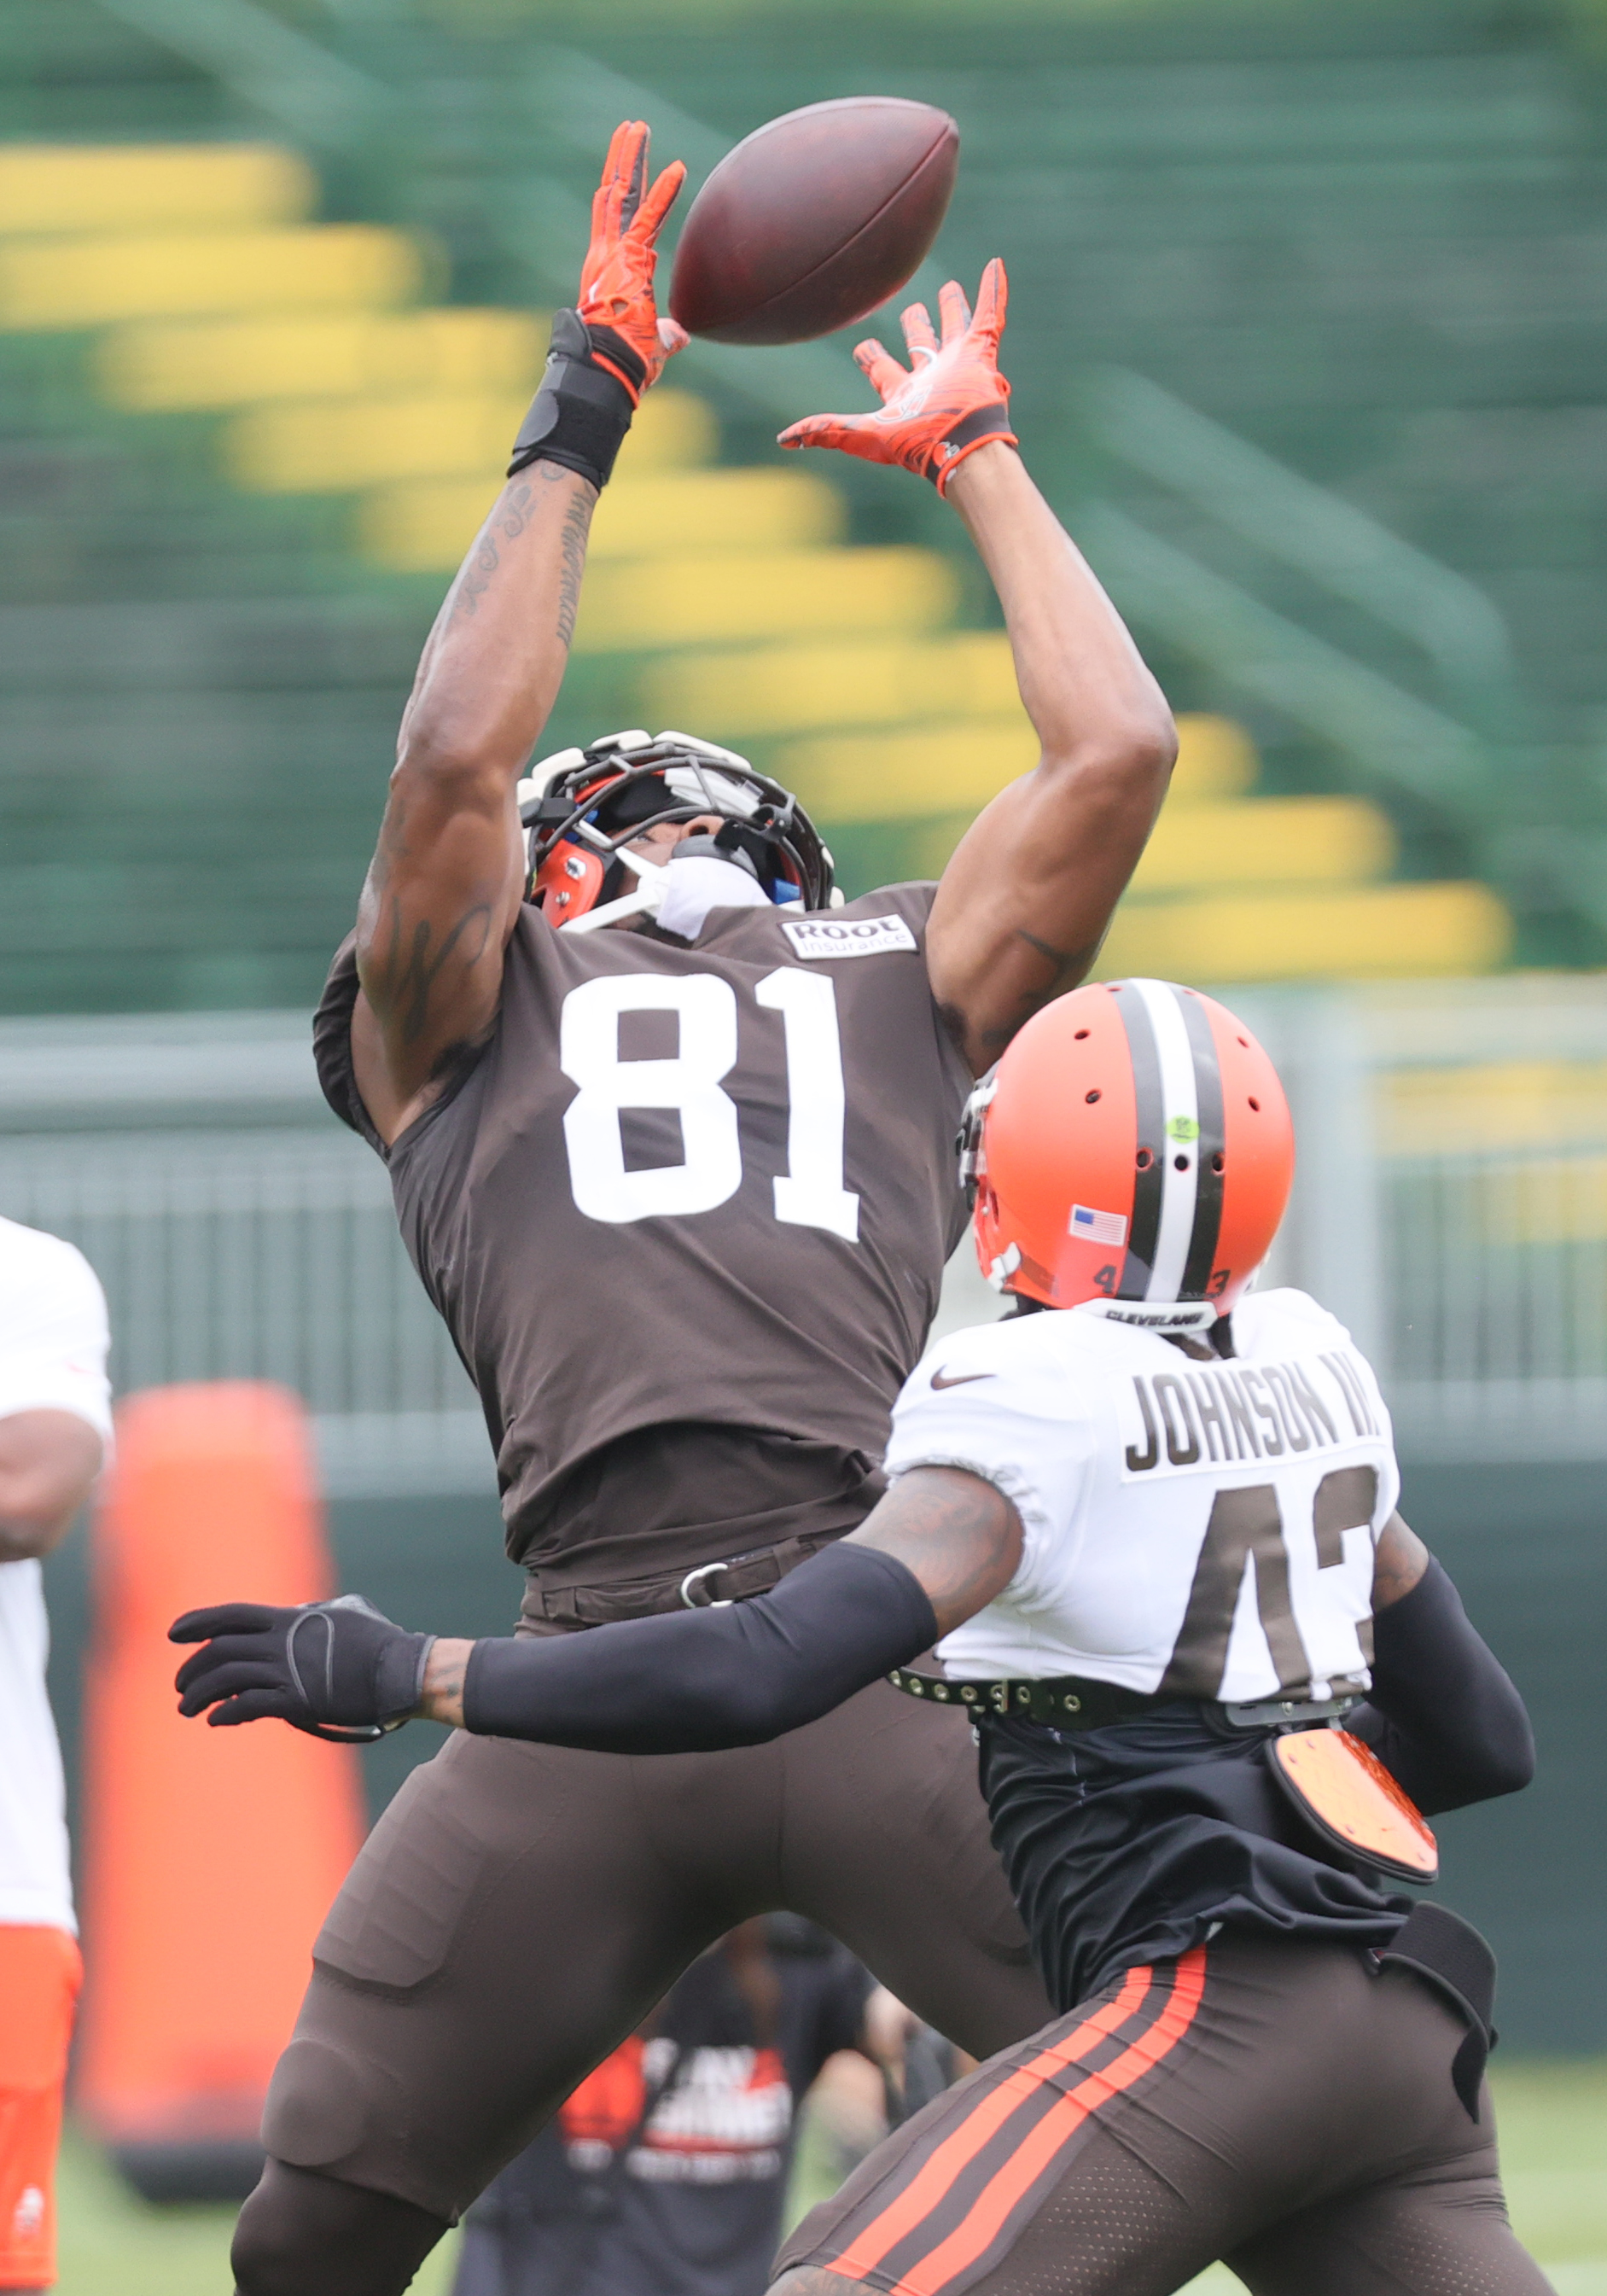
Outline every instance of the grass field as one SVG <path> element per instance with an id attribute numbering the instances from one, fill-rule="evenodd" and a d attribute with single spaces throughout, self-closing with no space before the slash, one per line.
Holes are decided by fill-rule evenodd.
<path id="1" fill-rule="evenodd" d="M 1509 2194 L 1516 2228 L 1542 2263 L 1560 2296 L 1607 2296 L 1607 2061 L 1511 2064 L 1494 2078 Z M 230 2296 L 226 2258 L 232 2211 L 216 2209 L 154 2209 L 131 2197 L 88 2140 L 70 2136 L 61 2162 L 60 2296 Z M 415 2284 L 416 2296 L 447 2296 L 452 2273 L 451 2242 L 431 2259 Z M 1196 2296 L 1230 2296 L 1240 2284 L 1219 2267 L 1194 2284 Z M 806 2205 L 823 2195 L 808 2188 L 812 2159 L 805 2147 L 796 2202 Z"/>

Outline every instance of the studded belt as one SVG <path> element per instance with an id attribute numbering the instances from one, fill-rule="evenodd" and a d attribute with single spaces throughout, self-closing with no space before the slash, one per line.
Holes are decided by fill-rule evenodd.
<path id="1" fill-rule="evenodd" d="M 886 1679 L 903 1693 L 939 1705 L 956 1705 L 972 1713 L 1017 1717 L 1072 1731 L 1087 1731 L 1165 1707 L 1188 1703 L 1201 1708 L 1230 1730 L 1277 1730 L 1335 1720 L 1349 1710 L 1357 1700 L 1348 1695 L 1320 1701 L 1286 1699 L 1230 1704 L 1138 1693 L 1116 1685 L 1083 1677 L 1010 1678 L 977 1681 L 951 1680 L 906 1669 L 895 1669 Z"/>

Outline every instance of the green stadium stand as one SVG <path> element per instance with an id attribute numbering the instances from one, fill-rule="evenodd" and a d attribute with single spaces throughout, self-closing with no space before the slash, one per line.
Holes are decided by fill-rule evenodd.
<path id="1" fill-rule="evenodd" d="M 352 910 L 414 656 L 445 578 L 481 513 L 544 347 L 534 308 L 569 291 L 597 149 L 613 119 L 640 111 L 700 174 L 747 127 L 796 102 L 874 85 L 949 104 L 964 132 L 963 181 L 940 251 L 962 277 L 1004 250 L 1014 294 L 1006 358 L 1032 463 L 1134 622 L 1187 721 L 1184 776 L 1106 952 L 1107 964 L 1221 979 L 1483 970 L 1507 961 L 1598 962 L 1607 948 L 1607 796 L 1595 766 L 1607 687 L 1603 602 L 1599 171 L 1589 84 L 1538 31 L 1525 49 L 1472 13 L 1268 16 L 1250 30 L 1189 17 L 957 25 L 915 66 L 875 19 L 824 42 L 802 17 L 750 20 L 740 37 L 696 18 L 627 36 L 592 23 L 581 54 L 541 24 L 398 9 L 268 12 L 245 0 L 11 0 L 0 25 L 0 1004 L 12 1012 L 303 1001 Z M 890 475 L 775 454 L 778 419 L 863 389 L 837 343 L 777 354 L 694 348 L 652 398 L 597 521 L 595 562 L 553 743 L 621 722 L 688 723 L 748 745 L 818 808 L 850 886 L 939 865 L 975 808 L 1034 757 L 992 604 L 936 501 Z"/>

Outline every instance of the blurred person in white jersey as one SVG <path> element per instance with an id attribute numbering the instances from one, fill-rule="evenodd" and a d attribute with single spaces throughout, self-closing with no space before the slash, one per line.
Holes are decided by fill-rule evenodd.
<path id="1" fill-rule="evenodd" d="M 859 1527 L 754 1600 L 547 1640 L 430 1641 L 358 1609 L 198 1614 L 175 1632 L 217 1636 L 179 1675 L 188 1710 L 233 1697 L 213 1718 L 362 1722 L 414 1681 L 412 1710 L 479 1734 L 634 1755 L 762 1742 L 848 1701 L 880 1675 L 922 1702 L 972 1713 L 992 1830 L 1055 2013 L 1034 2038 L 1001 2051 L 890 2136 L 785 2243 L 775 2296 L 1167 2296 L 1219 2258 L 1259 2296 L 1537 2296 L 1546 2284 L 1507 2223 L 1483 2064 L 1493 2037 L 1494 1956 L 1469 1923 L 1396 1885 L 1432 1879 L 1438 1857 L 1424 1816 L 1525 1785 L 1534 1754 L 1522 1701 L 1466 1617 L 1449 1578 L 1403 1521 L 1389 1414 L 1373 1373 L 1338 1320 L 1298 1290 L 1250 1291 L 1283 1213 L 1292 1171 L 1292 1130 L 1275 1070 L 1243 1025 L 1212 999 L 1160 980 L 1079 988 L 1028 1022 L 971 1102 L 960 1138 L 980 1261 L 1016 1305 L 1006 1320 L 942 1339 L 899 1394 L 884 1465 L 893 1486 Z"/>
<path id="2" fill-rule="evenodd" d="M 0 2291 L 48 2288 L 55 2279 L 54 2175 L 69 2045 L 81 1974 L 72 1898 L 61 1757 L 45 1686 L 48 1635 L 40 1561 L 64 1538 L 98 1476 L 111 1436 L 106 1307 L 99 1282 L 79 1251 L 58 1238 L 0 1218 Z"/>

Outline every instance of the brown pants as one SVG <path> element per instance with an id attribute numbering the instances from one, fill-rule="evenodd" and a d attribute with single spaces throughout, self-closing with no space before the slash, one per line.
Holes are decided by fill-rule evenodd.
<path id="1" fill-rule="evenodd" d="M 590 2069 L 635 2028 L 685 1966 L 724 1931 L 754 1913 L 785 1907 L 815 1919 L 854 1950 L 902 2000 L 973 2055 L 987 2055 L 1037 2030 L 1050 2013 L 988 1833 L 967 1721 L 875 1685 L 821 1720 L 768 1746 L 708 1755 L 630 1759 L 459 1735 L 410 1777 L 365 1844 L 315 1948 L 315 1975 L 266 2104 L 264 2139 L 275 2160 L 406 2201 L 440 2218 L 455 2218 Z"/>
<path id="2" fill-rule="evenodd" d="M 787 2296 L 851 2296 L 860 2288 L 904 2296 L 1168 2296 L 1215 2260 L 1225 2260 L 1256 2296 L 1545 2296 L 1549 2285 L 1511 2233 L 1503 2200 L 1488 2092 L 1473 2124 L 1453 2090 L 1450 2065 L 1466 2028 L 1435 1990 L 1399 1966 L 1375 1975 L 1360 1950 L 1230 1933 L 1171 1964 L 1129 1971 L 1099 1996 L 969 2076 L 893 2135 L 789 2239 L 775 2267 Z"/>

